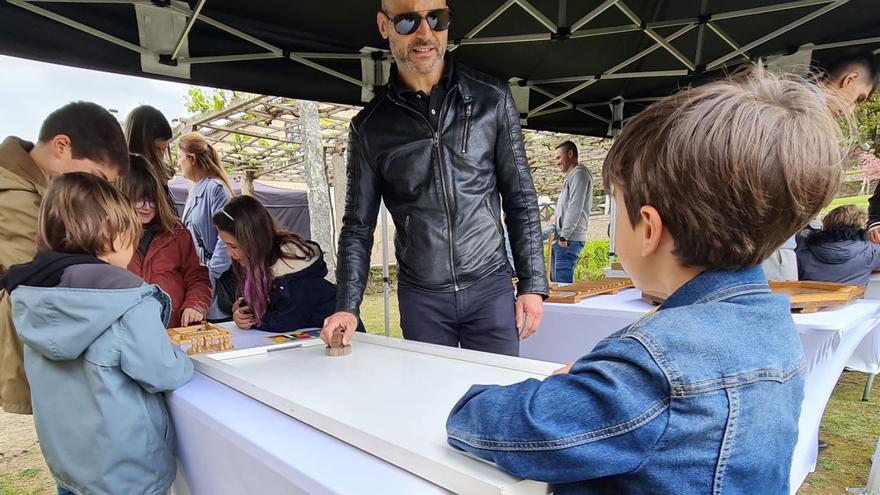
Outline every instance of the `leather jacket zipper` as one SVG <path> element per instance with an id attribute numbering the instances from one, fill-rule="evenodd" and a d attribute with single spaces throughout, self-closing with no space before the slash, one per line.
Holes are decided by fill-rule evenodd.
<path id="1" fill-rule="evenodd" d="M 420 116 L 427 124 L 433 135 L 433 145 L 436 151 L 440 173 L 442 191 L 445 210 L 449 227 L 449 240 L 448 244 L 450 269 L 453 283 L 454 291 L 460 290 L 455 269 L 454 254 L 455 230 L 451 210 L 444 166 L 442 160 L 440 144 L 440 131 L 434 129 L 429 120 L 426 116 L 412 108 L 395 100 L 389 94 L 388 98 L 397 105 L 410 111 Z M 449 98 L 453 91 L 451 89 L 445 96 L 442 103 L 437 125 L 442 126 L 443 122 L 444 111 Z"/>
<path id="2" fill-rule="evenodd" d="M 465 112 L 466 118 L 464 127 L 462 133 L 462 141 L 461 154 L 467 154 L 468 150 L 469 131 L 470 121 L 472 110 L 472 105 L 469 101 L 466 105 Z"/>

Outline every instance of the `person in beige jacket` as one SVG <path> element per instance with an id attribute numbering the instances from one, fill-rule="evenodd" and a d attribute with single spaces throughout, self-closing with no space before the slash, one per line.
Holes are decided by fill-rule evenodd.
<path id="1" fill-rule="evenodd" d="M 90 172 L 111 182 L 128 171 L 129 156 L 124 134 L 118 122 L 107 110 L 97 104 L 85 102 L 73 102 L 51 113 L 43 123 L 36 144 L 14 137 L 8 137 L 0 143 L 0 276 L 4 275 L 11 266 L 31 261 L 36 253 L 35 237 L 41 201 L 49 181 L 54 177 L 69 172 L 79 171 Z M 6 412 L 31 414 L 30 392 L 23 366 L 23 348 L 13 324 L 10 297 L 5 291 L 0 291 L 0 404 Z"/>

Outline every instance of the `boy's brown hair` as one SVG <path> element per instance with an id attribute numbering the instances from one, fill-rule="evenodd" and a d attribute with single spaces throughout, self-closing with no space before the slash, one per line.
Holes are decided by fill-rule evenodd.
<path id="1" fill-rule="evenodd" d="M 134 243 L 138 242 L 142 229 L 137 216 L 127 198 L 110 183 L 90 173 L 77 172 L 65 174 L 54 179 L 48 187 L 42 203 L 37 230 L 37 245 L 39 249 L 74 254 L 104 255 L 113 250 L 113 241 L 118 238 Z"/>
<path id="2" fill-rule="evenodd" d="M 729 78 L 685 90 L 654 103 L 629 122 L 604 161 L 603 178 L 607 192 L 620 187 L 633 228 L 640 222 L 640 208 L 648 204 L 658 210 L 675 243 L 675 254 L 684 265 L 714 269 L 737 269 L 758 265 L 830 202 L 840 183 L 845 152 L 840 127 L 828 106 L 843 107 L 833 96 L 819 97 L 818 88 L 809 86 L 805 81 L 774 75 L 759 66 L 739 72 Z"/>
<path id="3" fill-rule="evenodd" d="M 836 207 L 823 217 L 823 230 L 864 229 L 868 219 L 868 215 L 865 210 L 854 205 L 849 204 Z"/>

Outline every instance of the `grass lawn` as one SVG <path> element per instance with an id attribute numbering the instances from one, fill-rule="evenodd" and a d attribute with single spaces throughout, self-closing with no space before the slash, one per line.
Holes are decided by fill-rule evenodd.
<path id="1" fill-rule="evenodd" d="M 862 196 L 854 196 L 838 198 L 834 199 L 826 208 L 822 210 L 822 214 L 824 214 L 839 206 L 849 204 L 853 204 L 864 209 L 868 209 L 868 200 L 871 195 L 864 195 Z"/>

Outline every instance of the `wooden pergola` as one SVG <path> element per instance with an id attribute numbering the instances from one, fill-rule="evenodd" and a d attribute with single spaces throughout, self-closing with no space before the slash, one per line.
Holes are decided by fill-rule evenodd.
<path id="1" fill-rule="evenodd" d="M 235 99 L 219 110 L 203 112 L 182 120 L 175 130 L 175 137 L 187 132 L 196 131 L 202 133 L 217 150 L 230 176 L 241 179 L 245 190 L 257 178 L 283 182 L 306 183 L 304 145 L 305 139 L 300 106 L 297 101 L 288 98 L 260 95 L 247 95 Z M 323 103 L 317 103 L 321 140 L 325 164 L 331 155 L 342 156 L 347 145 L 348 124 L 360 107 Z M 329 179 L 335 176 L 330 166 L 326 173 Z"/>

